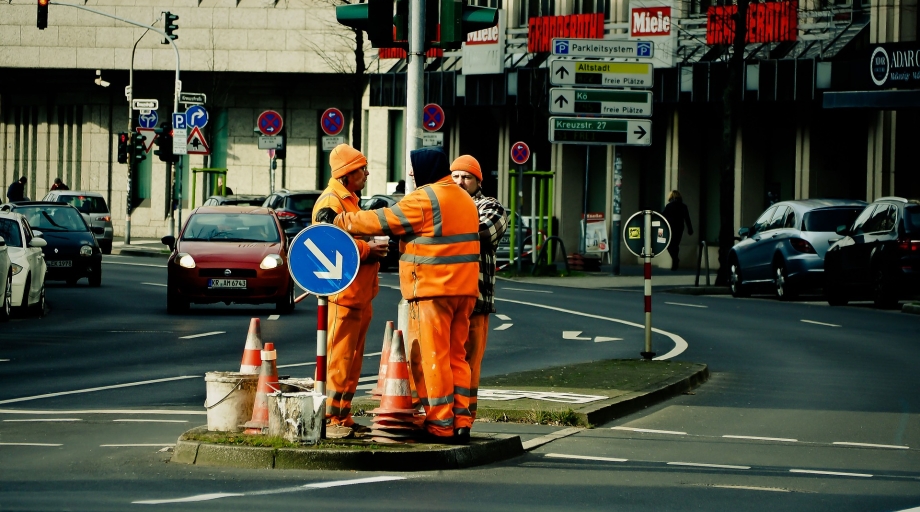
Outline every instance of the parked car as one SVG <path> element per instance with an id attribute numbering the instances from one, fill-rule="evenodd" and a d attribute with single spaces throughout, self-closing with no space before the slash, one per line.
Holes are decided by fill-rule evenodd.
<path id="1" fill-rule="evenodd" d="M 384 271 L 389 269 L 398 267 L 400 255 L 399 244 L 399 236 L 390 236 L 388 243 L 388 252 L 386 257 L 380 261 L 380 270 Z M 392 196 L 379 194 L 366 198 L 362 198 L 359 203 L 362 210 L 373 210 L 386 207 L 391 207 L 397 203 L 398 199 Z"/>
<path id="2" fill-rule="evenodd" d="M 884 197 L 875 201 L 865 208 L 852 224 L 838 226 L 837 233 L 842 237 L 828 250 L 825 263 L 826 274 L 825 295 L 830 305 L 845 305 L 851 300 L 863 298 L 872 299 L 876 307 L 883 308 L 895 307 L 899 299 L 916 295 L 920 290 L 920 201 L 894 197 Z"/>
<path id="3" fill-rule="evenodd" d="M 0 234 L 0 299 L 2 299 L 2 304 L 0 304 L 0 322 L 6 322 L 10 317 L 12 306 L 12 264 L 8 255 L 8 251 L 4 237 Z"/>
<path id="4" fill-rule="evenodd" d="M 808 199 L 780 202 L 771 206 L 757 219 L 752 227 L 738 229 L 741 240 L 729 252 L 731 276 L 731 294 L 736 297 L 748 296 L 754 287 L 770 287 L 781 300 L 793 299 L 803 289 L 823 286 L 824 258 L 831 241 L 839 238 L 835 232 L 837 225 L 850 223 L 866 205 L 864 201 L 829 199 Z"/>
<path id="5" fill-rule="evenodd" d="M 322 191 L 313 190 L 299 191 L 292 191 L 282 190 L 272 194 L 263 202 L 262 206 L 273 210 L 288 238 L 293 238 L 303 229 L 312 224 L 312 210 Z"/>
<path id="6" fill-rule="evenodd" d="M 523 253 L 527 254 L 531 252 L 533 248 L 532 243 L 532 231 L 529 226 L 530 218 L 522 215 L 523 225 L 518 224 L 516 227 L 516 234 L 514 251 L 516 260 L 519 252 L 519 245 L 522 237 L 524 241 Z M 511 218 L 509 214 L 508 225 L 496 248 L 496 263 L 498 267 L 509 264 L 509 259 L 511 251 Z"/>
<path id="7" fill-rule="evenodd" d="M 97 240 L 99 246 L 104 254 L 112 254 L 113 226 L 110 212 L 103 195 L 95 192 L 65 190 L 57 190 L 48 193 L 41 201 L 63 202 L 74 206 L 83 216 Z"/>
<path id="8" fill-rule="evenodd" d="M 190 303 L 234 303 L 251 304 L 274 303 L 278 313 L 291 313 L 294 308 L 294 285 L 288 269 L 286 242 L 278 220 L 268 208 L 245 206 L 223 206 L 219 207 L 199 207 L 191 213 L 177 241 L 173 236 L 163 237 L 162 242 L 172 250 L 167 266 L 167 313 L 174 314 L 188 310 Z"/>
<path id="9" fill-rule="evenodd" d="M 19 307 L 23 310 L 31 310 L 40 315 L 44 312 L 46 265 L 42 250 L 47 244 L 39 232 L 34 232 L 25 217 L 19 213 L 7 212 L 0 212 L 0 237 L 4 240 L 11 266 L 9 274 L 10 286 L 8 290 L 11 307 Z M 3 266 L 0 262 L 0 275 L 3 275 Z M 1 318 L 4 312 L 0 312 Z"/>
<path id="10" fill-rule="evenodd" d="M 215 195 L 208 198 L 201 206 L 261 206 L 265 201 L 267 197 L 263 195 L 231 195 L 225 196 Z"/>

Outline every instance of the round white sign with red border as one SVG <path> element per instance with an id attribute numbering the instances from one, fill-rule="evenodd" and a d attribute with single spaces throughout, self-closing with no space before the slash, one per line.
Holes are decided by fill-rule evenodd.
<path id="1" fill-rule="evenodd" d="M 525 143 L 520 141 L 513 144 L 511 150 L 511 158 L 513 162 L 519 165 L 525 164 L 528 160 L 530 156 L 530 151 L 529 146 Z"/>
<path id="2" fill-rule="evenodd" d="M 344 116 L 340 110 L 336 108 L 328 108 L 323 112 L 321 122 L 321 128 L 327 135 L 332 136 L 338 135 L 344 128 Z"/>
<path id="3" fill-rule="evenodd" d="M 283 127 L 283 120 L 281 115 L 275 111 L 271 110 L 268 110 L 260 114 L 257 125 L 259 130 L 263 135 L 270 136 L 278 135 L 281 131 Z"/>
<path id="4" fill-rule="evenodd" d="M 423 128 L 430 132 L 436 132 L 443 127 L 445 120 L 445 115 L 443 109 L 439 105 L 431 103 L 433 104 L 428 104 L 423 107 Z"/>

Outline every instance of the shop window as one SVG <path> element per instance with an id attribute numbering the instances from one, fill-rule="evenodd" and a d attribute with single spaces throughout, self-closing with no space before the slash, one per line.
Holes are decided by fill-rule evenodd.
<path id="1" fill-rule="evenodd" d="M 405 145 L 404 111 L 400 110 L 389 110 L 388 127 L 389 138 L 388 151 L 388 157 L 387 182 L 397 182 L 403 178 L 405 169 L 405 161 L 404 157 Z"/>

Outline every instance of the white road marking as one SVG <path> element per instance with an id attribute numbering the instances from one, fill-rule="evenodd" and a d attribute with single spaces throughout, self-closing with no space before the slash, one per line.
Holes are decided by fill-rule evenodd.
<path id="1" fill-rule="evenodd" d="M 583 331 L 563 331 L 562 334 L 563 339 L 568 340 L 591 340 L 591 337 L 581 337 L 580 335 Z"/>
<path id="2" fill-rule="evenodd" d="M 198 495 L 182 498 L 162 500 L 145 500 L 131 502 L 134 504 L 148 504 L 152 505 L 161 504 L 182 503 L 204 501 L 212 500 L 229 497 L 257 496 L 297 492 L 314 489 L 323 489 L 343 486 L 393 481 L 403 480 L 407 477 L 399 476 L 379 476 L 375 477 L 312 483 L 300 486 L 282 488 L 269 490 L 244 493 L 214 493 Z"/>
<path id="3" fill-rule="evenodd" d="M 571 427 L 566 429 L 561 430 L 542 436 L 523 442 L 522 444 L 525 451 L 529 451 L 533 449 L 553 441 L 573 435 L 583 430 L 582 428 L 575 427 Z"/>
<path id="4" fill-rule="evenodd" d="M 146 264 L 140 263 L 119 262 L 115 262 L 106 260 L 103 260 L 104 265 L 105 264 L 121 265 L 134 266 L 153 267 L 158 268 L 167 268 L 167 265 Z"/>
<path id="5" fill-rule="evenodd" d="M 173 446 L 177 443 L 173 442 L 165 442 L 167 443 L 149 444 L 105 444 L 99 446 L 101 447 L 156 447 Z"/>
<path id="6" fill-rule="evenodd" d="M 766 487 L 747 486 L 729 485 L 712 485 L 712 487 L 719 488 L 729 489 L 750 490 L 764 491 L 777 492 L 783 492 L 787 493 L 792 491 L 787 489 Z"/>
<path id="7" fill-rule="evenodd" d="M 378 380 L 378 376 L 374 375 L 375 376 L 370 376 L 362 377 L 358 379 L 358 382 L 365 382 L 374 381 Z"/>
<path id="8" fill-rule="evenodd" d="M 839 472 L 825 471 L 811 470 L 795 469 L 791 469 L 790 472 L 792 473 L 815 474 L 819 475 L 840 476 L 845 476 L 865 478 L 870 478 L 874 475 L 869 474 L 855 473 Z"/>
<path id="9" fill-rule="evenodd" d="M 274 314 L 276 315 L 270 315 L 268 318 L 268 320 L 273 320 L 271 321 L 278 320 L 280 317 L 280 315 Z"/>
<path id="10" fill-rule="evenodd" d="M 191 335 L 185 336 L 180 337 L 179 339 L 190 339 L 209 336 L 221 334 L 225 334 L 227 332 L 223 331 L 212 331 L 214 332 L 209 332 Z"/>
<path id="11" fill-rule="evenodd" d="M 202 378 L 199 374 L 166 378 L 120 384 L 75 390 L 37 395 L 4 400 L 0 401 L 0 404 L 4 404 L 28 401 L 46 398 L 91 392 L 129 387 L 180 380 L 196 378 Z"/>
<path id="12" fill-rule="evenodd" d="M 920 512 L 920 507 L 913 507 L 913 508 L 901 510 L 902 511 L 895 511 L 898 512 Z"/>
<path id="13" fill-rule="evenodd" d="M 62 444 L 44 443 L 14 443 L 0 442 L 0 446 L 34 446 L 51 447 L 55 447 L 62 446 Z"/>
<path id="14" fill-rule="evenodd" d="M 0 362 L 9 362 L 12 360 L 8 359 L 0 359 Z"/>
<path id="15" fill-rule="evenodd" d="M 502 331 L 507 329 L 513 326 L 513 323 L 506 323 L 494 328 L 494 331 Z"/>
<path id="16" fill-rule="evenodd" d="M 664 304 L 679 306 L 689 307 L 700 308 L 707 308 L 709 307 L 704 305 L 690 304 L 683 303 L 669 302 L 665 302 Z"/>
<path id="17" fill-rule="evenodd" d="M 169 286 L 166 284 L 158 283 L 144 282 L 139 283 L 143 285 L 144 285 L 160 287 L 165 287 Z"/>
<path id="18" fill-rule="evenodd" d="M 540 304 L 501 298 L 495 298 L 496 301 L 508 302 L 556 311 L 591 318 L 628 325 L 634 327 L 644 329 L 644 324 L 640 324 L 619 319 L 600 316 L 587 313 Z M 667 353 L 661 356 L 655 357 L 654 360 L 666 360 L 677 356 L 687 350 L 688 346 L 687 342 L 680 336 L 657 328 L 652 328 L 653 332 L 667 336 L 675 343 L 675 347 Z"/>
<path id="19" fill-rule="evenodd" d="M 627 462 L 629 459 L 607 457 L 591 456 L 570 455 L 564 454 L 552 453 L 548 453 L 544 457 L 553 458 L 573 459 L 582 460 L 591 460 L 595 461 L 616 462 Z"/>
<path id="20" fill-rule="evenodd" d="M 841 327 L 841 325 L 834 324 L 815 321 L 805 319 L 801 319 L 800 321 L 806 323 L 825 326 L 832 327 Z"/>
<path id="21" fill-rule="evenodd" d="M 368 384 L 364 384 L 356 386 L 356 390 L 370 390 L 375 388 L 376 387 L 376 383 L 370 383 Z"/>
<path id="22" fill-rule="evenodd" d="M 527 289 L 515 288 L 503 287 L 502 290 L 519 291 L 527 292 L 540 293 L 551 294 L 554 292 L 545 290 Z"/>
<path id="23" fill-rule="evenodd" d="M 188 423 L 188 420 L 175 420 L 153 419 L 116 419 L 112 422 L 126 422 L 149 423 Z"/>
<path id="24" fill-rule="evenodd" d="M 673 435 L 687 435 L 687 432 L 660 430 L 650 429 L 636 428 L 620 426 L 615 426 L 610 429 L 645 433 L 651 433 Z"/>
<path id="25" fill-rule="evenodd" d="M 393 289 L 397 290 L 401 290 L 400 286 L 390 285 L 380 284 L 379 286 Z"/>
<path id="26" fill-rule="evenodd" d="M 697 463 L 683 462 L 668 462 L 667 465 L 679 466 L 700 467 L 712 468 L 727 469 L 732 469 L 745 470 L 752 469 L 748 466 L 727 465 L 715 464 Z"/>
<path id="27" fill-rule="evenodd" d="M 8 419 L 2 420 L 5 422 L 75 422 L 82 421 L 82 419 L 74 418 L 36 418 L 32 419 Z"/>
<path id="28" fill-rule="evenodd" d="M 741 439 L 750 440 L 772 441 L 783 442 L 798 442 L 797 439 L 764 437 L 754 436 L 730 435 L 722 435 L 723 438 Z"/>
<path id="29" fill-rule="evenodd" d="M 313 362 L 296 363 L 292 364 L 282 365 L 277 365 L 277 368 L 286 368 L 293 367 L 308 366 L 312 366 L 316 364 L 314 360 Z M 380 356 L 383 352 L 375 352 L 373 353 L 369 353 L 364 355 L 364 357 Z"/>
<path id="30" fill-rule="evenodd" d="M 612 341 L 620 341 L 624 339 L 622 338 L 610 337 L 597 336 L 594 338 L 594 342 L 596 343 Z"/>
<path id="31" fill-rule="evenodd" d="M 28 410 L 6 409 L 0 409 L 0 414 L 34 414 L 38 415 L 57 414 L 136 414 L 159 415 L 206 415 L 207 411 L 175 410 L 134 410 L 130 409 L 96 410 L 61 410 L 57 411 L 49 410 Z"/>
<path id="32" fill-rule="evenodd" d="M 895 445 L 872 444 L 868 443 L 846 442 L 834 442 L 831 444 L 842 446 L 865 447 L 873 448 L 894 449 L 909 449 L 909 446 Z"/>
<path id="33" fill-rule="evenodd" d="M 496 314 L 495 316 L 499 319 L 503 321 L 510 321 L 511 319 L 509 316 L 501 314 Z"/>

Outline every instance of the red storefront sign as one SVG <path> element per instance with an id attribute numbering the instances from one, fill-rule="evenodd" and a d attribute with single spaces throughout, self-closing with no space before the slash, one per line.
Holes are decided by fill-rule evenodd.
<path id="1" fill-rule="evenodd" d="M 400 48 L 380 48 L 378 51 L 378 58 L 383 59 L 403 59 L 407 58 L 407 51 Z M 426 51 L 426 58 L 438 58 L 443 57 L 444 50 L 440 48 L 431 48 Z M 435 41 L 440 41 L 440 25 L 438 25 L 438 33 Z M 393 27 L 394 41 L 396 37 L 396 26 Z M 407 43 L 407 41 L 396 41 L 403 43 Z"/>
<path id="2" fill-rule="evenodd" d="M 750 3 L 748 7 L 747 18 L 747 28 L 745 38 L 745 43 L 760 43 L 790 41 L 797 41 L 797 1 L 782 1 L 780 2 Z M 711 45 L 722 44 L 732 44 L 735 30 L 734 16 L 737 12 L 737 5 L 709 7 L 707 18 L 707 44 Z"/>
<path id="3" fill-rule="evenodd" d="M 671 7 L 647 7 L 645 8 L 633 8 L 631 14 L 632 14 L 630 34 L 633 37 L 666 36 L 670 35 L 672 26 L 671 19 Z"/>
<path id="4" fill-rule="evenodd" d="M 551 52 L 551 39 L 556 38 L 587 38 L 602 39 L 604 35 L 604 13 L 591 14 L 570 15 L 562 16 L 546 16 L 530 18 L 528 29 L 528 52 Z"/>
<path id="5" fill-rule="evenodd" d="M 488 29 L 484 29 L 467 34 L 466 45 L 490 44 L 497 44 L 499 39 L 499 29 L 497 25 Z"/>

